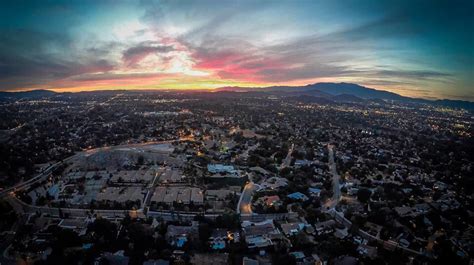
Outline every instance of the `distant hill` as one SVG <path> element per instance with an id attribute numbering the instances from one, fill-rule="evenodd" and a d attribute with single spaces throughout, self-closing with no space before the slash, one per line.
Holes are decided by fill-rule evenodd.
<path id="1" fill-rule="evenodd" d="M 366 102 L 366 100 L 362 98 L 349 94 L 340 94 L 331 97 L 331 100 L 338 102 L 350 102 L 361 103 Z"/>
<path id="2" fill-rule="evenodd" d="M 288 92 L 297 95 L 309 95 L 315 97 L 317 97 L 330 98 L 334 96 L 330 94 L 319 90 L 312 89 L 310 90 L 301 91 L 293 92 Z"/>
<path id="3" fill-rule="evenodd" d="M 34 99 L 46 97 L 50 97 L 58 93 L 52 91 L 46 90 L 32 90 L 32 91 L 12 92 L 0 92 L 0 99 L 14 99 L 29 98 Z"/>
<path id="4" fill-rule="evenodd" d="M 259 87 L 250 88 L 234 87 L 227 87 L 216 89 L 219 91 L 237 91 L 241 92 L 250 91 L 258 91 L 272 93 L 280 93 L 285 92 L 289 95 L 301 96 L 302 95 L 308 95 L 318 97 L 322 97 L 331 101 L 340 102 L 353 102 L 362 103 L 366 100 L 376 101 L 385 100 L 392 101 L 392 100 L 410 103 L 418 103 L 429 104 L 437 106 L 442 106 L 454 108 L 462 108 L 467 110 L 474 111 L 474 102 L 457 100 L 449 100 L 445 99 L 441 100 L 431 100 L 406 97 L 392 92 L 365 87 L 357 84 L 349 83 L 317 83 L 304 86 L 297 86 L 293 87 L 285 86 Z"/>
<path id="5" fill-rule="evenodd" d="M 402 96 L 395 93 L 390 92 L 361 86 L 357 84 L 347 83 L 317 83 L 315 84 L 308 85 L 305 87 L 309 87 L 312 89 L 318 90 L 325 93 L 333 95 L 342 95 L 342 94 L 355 96 L 360 98 L 369 99 L 377 99 L 396 100 L 400 100 L 406 98 Z"/>
<path id="6" fill-rule="evenodd" d="M 406 97 L 392 92 L 365 87 L 357 84 L 349 83 L 316 83 L 303 86 L 282 86 L 260 87 L 224 87 L 213 90 L 213 92 L 221 92 L 214 95 L 226 95 L 234 97 L 238 97 L 240 93 L 227 94 L 231 92 L 262 93 L 266 93 L 303 99 L 306 96 L 310 97 L 307 101 L 324 103 L 337 102 L 366 103 L 367 101 L 384 103 L 382 101 L 398 101 L 407 103 L 422 104 L 429 104 L 435 106 L 441 106 L 453 108 L 459 108 L 474 111 L 474 102 L 458 100 L 450 100 L 446 99 L 440 100 L 431 100 Z M 161 90 L 136 90 L 132 91 L 120 90 L 96 91 L 73 93 L 58 93 L 47 90 L 33 90 L 22 92 L 0 92 L 0 100 L 17 99 L 27 98 L 34 99 L 54 96 L 57 95 L 67 95 L 71 96 L 75 94 L 79 95 L 95 93 L 107 94 L 124 93 L 156 93 L 160 92 L 164 93 L 167 91 Z M 191 91 L 194 93 L 208 94 L 208 91 Z"/>
<path id="7" fill-rule="evenodd" d="M 236 91 L 240 92 L 251 91 L 274 92 L 285 92 L 297 94 L 311 93 L 315 95 L 320 93 L 330 96 L 342 95 L 342 94 L 355 96 L 361 98 L 372 99 L 370 98 L 376 99 L 399 100 L 405 97 L 391 92 L 364 87 L 357 84 L 347 83 L 316 83 L 303 86 L 282 86 L 260 87 L 255 87 L 251 88 L 247 87 L 225 87 L 216 89 L 219 91 Z"/>
<path id="8" fill-rule="evenodd" d="M 300 102 L 308 103 L 327 104 L 334 103 L 334 101 L 330 99 L 323 97 L 312 96 L 306 95 L 299 95 L 301 96 L 289 97 L 297 100 Z"/>

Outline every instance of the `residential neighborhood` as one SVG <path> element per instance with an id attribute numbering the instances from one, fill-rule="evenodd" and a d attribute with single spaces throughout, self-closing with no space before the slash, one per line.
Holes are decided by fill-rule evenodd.
<path id="1" fill-rule="evenodd" d="M 323 104 L 285 95 L 269 97 L 256 93 L 237 94 L 230 92 L 210 94 L 188 93 L 124 93 L 102 92 L 78 97 L 60 96 L 40 101 L 9 101 L 1 103 L 1 111 L 13 117 L 3 121 L 3 129 L 19 122 L 32 120 L 2 140 L 3 158 L 1 202 L 2 265 L 19 259 L 28 264 L 95 264 L 430 264 L 470 264 L 473 250 L 472 173 L 472 115 L 465 111 L 388 102 Z M 12 176 L 22 176 L 22 181 L 15 184 Z"/>

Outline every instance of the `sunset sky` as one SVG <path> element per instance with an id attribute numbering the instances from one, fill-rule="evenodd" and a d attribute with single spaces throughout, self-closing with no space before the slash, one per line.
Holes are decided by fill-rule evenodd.
<path id="1" fill-rule="evenodd" d="M 474 100 L 474 1 L 279 1 L 76 1 L 2 1 L 0 8 L 0 90 L 7 91 L 38 89 L 69 91 L 115 89 L 203 89 L 232 86 L 300 85 L 318 82 L 352 82 L 379 89 L 389 90 L 403 95 L 428 98 L 446 98 Z"/>

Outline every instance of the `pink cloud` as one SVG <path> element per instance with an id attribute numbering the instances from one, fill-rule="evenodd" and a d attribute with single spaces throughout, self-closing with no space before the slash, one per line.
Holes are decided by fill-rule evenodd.
<path id="1" fill-rule="evenodd" d="M 195 67 L 200 70 L 214 71 L 219 78 L 230 79 L 254 82 L 264 82 L 268 81 L 265 76 L 260 73 L 270 69 L 287 69 L 291 65 L 286 64 L 276 56 L 263 55 L 256 49 L 229 50 L 215 51 L 209 50 L 197 49 L 192 54 L 193 58 L 196 62 Z"/>

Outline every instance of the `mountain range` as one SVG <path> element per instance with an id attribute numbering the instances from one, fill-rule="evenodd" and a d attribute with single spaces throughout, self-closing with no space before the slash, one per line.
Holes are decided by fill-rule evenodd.
<path id="1" fill-rule="evenodd" d="M 444 99 L 436 100 L 432 100 L 402 96 L 392 92 L 370 88 L 356 84 L 350 83 L 316 83 L 303 86 L 282 86 L 260 87 L 222 87 L 212 91 L 221 92 L 262 92 L 270 94 L 281 95 L 293 97 L 300 97 L 306 101 L 318 102 L 319 103 L 342 102 L 362 103 L 370 101 L 398 101 L 408 103 L 428 104 L 436 106 L 442 106 L 454 108 L 459 108 L 474 111 L 474 102 L 469 101 Z M 58 93 L 47 90 L 31 90 L 33 91 L 15 92 L 0 92 L 0 100 L 13 99 L 20 99 L 24 98 L 35 99 L 49 97 L 66 93 Z"/>
<path id="2" fill-rule="evenodd" d="M 454 108 L 460 108 L 474 111 L 474 102 L 469 101 L 444 99 L 432 100 L 402 96 L 392 92 L 370 88 L 352 83 L 316 83 L 303 86 L 298 86 L 294 87 L 290 86 L 253 87 L 225 87 L 217 89 L 217 91 L 224 91 L 245 92 L 256 91 L 265 92 L 273 94 L 282 94 L 298 96 L 307 96 L 321 98 L 325 99 L 325 101 L 346 102 L 353 102 L 362 103 L 365 101 L 377 101 L 381 100 L 386 101 L 398 101 L 408 103 L 415 103 L 428 104 L 436 106 L 442 106 Z"/>

